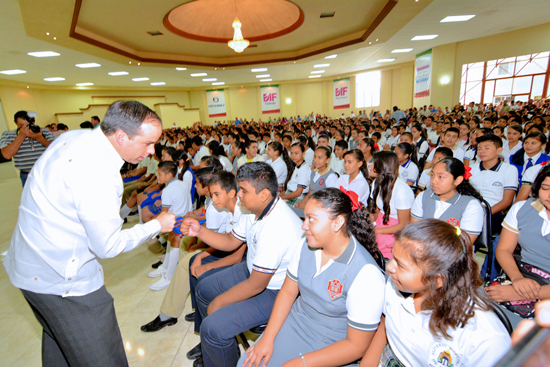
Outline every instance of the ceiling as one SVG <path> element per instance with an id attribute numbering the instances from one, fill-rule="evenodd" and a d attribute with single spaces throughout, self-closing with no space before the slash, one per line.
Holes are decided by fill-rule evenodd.
<path id="1" fill-rule="evenodd" d="M 0 70 L 23 69 L 26 74 L 0 75 L 0 81 L 25 83 L 34 87 L 90 89 L 99 88 L 212 88 L 212 82 L 224 82 L 226 86 L 252 85 L 261 83 L 251 68 L 267 67 L 270 83 L 322 80 L 342 75 L 414 61 L 416 54 L 439 45 L 467 40 L 547 23 L 550 18 L 550 0 L 523 0 L 520 7 L 514 0 L 344 0 L 296 0 L 291 3 L 303 13 L 303 23 L 288 33 L 278 31 L 296 23 L 294 14 L 284 21 L 273 21 L 267 26 L 258 22 L 260 11 L 252 5 L 259 0 L 236 0 L 237 9 L 248 9 L 251 16 L 240 14 L 243 36 L 247 39 L 247 25 L 259 35 L 272 34 L 276 37 L 257 40 L 241 54 L 236 53 L 220 42 L 209 42 L 180 35 L 166 28 L 165 21 L 170 11 L 178 7 L 207 6 L 219 1 L 220 7 L 209 12 L 203 7 L 197 14 L 204 14 L 202 18 L 193 17 L 196 27 L 184 28 L 183 34 L 192 29 L 200 34 L 222 39 L 231 33 L 231 24 L 224 25 L 218 19 L 233 19 L 230 0 L 138 0 L 52 0 L 46 1 L 24 0 L 2 0 L 0 4 Z M 446 15 L 477 15 L 467 22 L 439 23 Z M 37 58 L 26 54 L 34 51 L 55 51 L 61 56 Z M 434 40 L 410 41 L 414 35 L 438 34 Z M 81 63 L 99 63 L 101 67 L 83 69 L 74 66 Z M 318 79 L 307 79 L 314 70 L 325 70 Z M 320 13 L 335 11 L 333 18 L 320 18 Z M 413 48 L 409 53 L 392 53 L 393 49 Z M 44 82 L 47 77 L 63 77 L 64 81 Z M 110 76 L 108 72 L 127 71 L 128 75 Z M 93 87 L 76 87 L 75 83 L 94 83 Z M 266 4 L 286 3 L 284 0 L 264 0 Z M 162 35 L 150 36 L 149 31 L 161 31 Z M 330 63 L 328 67 L 314 68 L 319 63 Z M 207 73 L 201 77 L 192 77 L 191 73 Z M 391 62 L 377 62 L 387 58 L 396 58 Z M 133 78 L 150 78 L 145 81 L 132 81 Z M 192 12 L 184 11 L 179 16 L 188 16 Z M 165 82 L 160 86 L 151 86 L 155 82 Z M 337 53 L 337 58 L 324 58 Z M 207 77 L 217 81 L 202 81 Z"/>

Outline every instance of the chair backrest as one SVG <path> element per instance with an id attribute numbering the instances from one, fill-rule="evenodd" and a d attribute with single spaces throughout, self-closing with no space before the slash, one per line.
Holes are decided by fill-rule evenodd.
<path id="1" fill-rule="evenodd" d="M 483 275 L 485 281 L 487 282 L 491 280 L 491 271 L 493 259 L 493 245 L 492 234 L 491 211 L 491 206 L 486 200 L 482 200 L 481 203 L 485 213 L 484 223 L 482 231 L 475 241 L 474 246 L 474 253 L 481 248 L 487 248 L 487 269 L 486 274 Z"/>
<path id="2" fill-rule="evenodd" d="M 375 253 L 370 255 L 374 256 L 373 257 L 377 264 L 384 273 L 385 271 L 385 260 L 383 255 L 381 251 L 377 248 Z"/>
<path id="3" fill-rule="evenodd" d="M 413 191 L 414 195 L 416 196 L 421 192 L 425 190 L 425 189 L 417 185 L 412 185 L 410 186 Z"/>
<path id="4" fill-rule="evenodd" d="M 510 335 L 511 335 L 513 331 L 513 327 L 509 319 L 501 307 L 501 306 L 491 300 L 487 298 L 484 299 L 493 307 L 493 310 L 496 315 L 502 323 Z"/>

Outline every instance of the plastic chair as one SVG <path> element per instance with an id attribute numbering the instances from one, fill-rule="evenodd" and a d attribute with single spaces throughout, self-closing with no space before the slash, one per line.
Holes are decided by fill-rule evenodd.
<path id="1" fill-rule="evenodd" d="M 489 299 L 485 297 L 484 297 L 487 302 L 493 307 L 493 310 L 508 332 L 511 335 L 513 331 L 513 327 L 509 319 L 505 313 L 502 309 L 501 306 Z"/>
<path id="2" fill-rule="evenodd" d="M 267 325 L 259 325 L 261 326 L 254 327 L 249 330 L 252 333 L 259 335 L 263 334 Z M 240 333 L 239 335 L 239 339 L 240 338 L 244 348 L 246 350 L 250 348 L 250 345 L 244 333 Z"/>

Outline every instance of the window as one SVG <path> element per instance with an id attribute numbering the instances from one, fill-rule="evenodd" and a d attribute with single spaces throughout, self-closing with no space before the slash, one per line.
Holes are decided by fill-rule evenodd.
<path id="1" fill-rule="evenodd" d="M 550 51 L 536 54 L 526 55 L 463 65 L 460 96 L 460 102 L 465 105 L 472 101 L 478 103 L 497 103 L 504 99 L 518 101 L 546 97 L 550 92 L 549 77 L 550 79 L 549 60 Z M 543 90 L 545 85 L 549 85 L 545 95 Z"/>
<path id="2" fill-rule="evenodd" d="M 380 105 L 381 81 L 381 71 L 373 71 L 371 72 L 364 73 L 356 75 L 356 108 L 372 107 L 376 107 Z"/>

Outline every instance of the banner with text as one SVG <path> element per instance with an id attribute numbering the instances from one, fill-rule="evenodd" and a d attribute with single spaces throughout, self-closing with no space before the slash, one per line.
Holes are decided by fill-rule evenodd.
<path id="1" fill-rule="evenodd" d="M 426 97 L 430 95 L 431 70 L 432 56 L 432 51 L 431 49 L 417 55 L 415 63 L 415 91 L 414 98 Z"/>
<path id="2" fill-rule="evenodd" d="M 334 109 L 339 109 L 350 108 L 350 78 L 343 78 L 345 79 L 333 80 L 334 90 Z"/>
<path id="3" fill-rule="evenodd" d="M 279 85 L 273 86 L 261 86 L 261 94 L 262 114 L 280 113 L 280 102 Z"/>
<path id="4" fill-rule="evenodd" d="M 224 94 L 224 90 L 208 90 L 206 91 L 208 110 L 209 116 L 210 118 L 215 117 L 221 117 L 226 116 L 226 106 Z"/>

